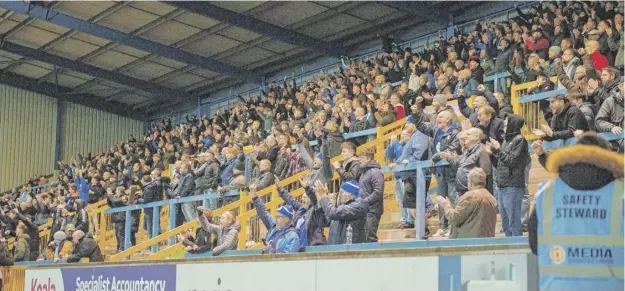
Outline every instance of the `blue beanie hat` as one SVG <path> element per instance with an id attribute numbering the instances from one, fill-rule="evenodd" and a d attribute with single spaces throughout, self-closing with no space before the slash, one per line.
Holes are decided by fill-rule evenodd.
<path id="1" fill-rule="evenodd" d="M 286 205 L 281 207 L 277 210 L 277 212 L 290 219 L 293 219 L 293 207 L 290 205 Z"/>
<path id="2" fill-rule="evenodd" d="M 320 153 L 316 155 L 317 158 L 322 159 L 323 159 L 323 155 L 324 154 Z"/>
<path id="3" fill-rule="evenodd" d="M 350 180 L 352 181 L 348 181 L 341 184 L 340 189 L 349 193 L 355 196 L 355 197 L 359 197 L 359 189 L 358 182 L 355 180 Z"/>

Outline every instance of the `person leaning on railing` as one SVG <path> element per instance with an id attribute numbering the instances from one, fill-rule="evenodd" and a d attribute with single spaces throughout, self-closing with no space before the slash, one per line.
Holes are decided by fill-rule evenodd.
<path id="1" fill-rule="evenodd" d="M 74 247 L 72 254 L 67 258 L 67 263 L 74 263 L 79 261 L 84 258 L 88 258 L 90 262 L 103 262 L 104 258 L 102 255 L 100 248 L 93 238 L 91 234 L 87 233 L 87 234 L 80 230 L 76 230 L 72 236 L 72 240 Z"/>
<path id="2" fill-rule="evenodd" d="M 576 130 L 588 131 L 588 125 L 583 114 L 578 107 L 571 105 L 571 104 L 564 94 L 556 94 L 548 99 L 553 115 L 550 126 L 542 124 L 540 129 L 534 129 L 534 134 L 547 140 L 568 139 L 574 137 Z"/>
<path id="3" fill-rule="evenodd" d="M 619 135 L 623 132 L 624 122 L 624 106 L 625 82 L 621 79 L 617 89 L 603 102 L 596 117 L 595 124 L 598 132 L 611 132 L 614 134 Z M 624 144 L 623 139 L 611 142 L 614 150 L 623 153 L 624 151 Z M 606 72 L 607 68 L 603 71 Z"/>

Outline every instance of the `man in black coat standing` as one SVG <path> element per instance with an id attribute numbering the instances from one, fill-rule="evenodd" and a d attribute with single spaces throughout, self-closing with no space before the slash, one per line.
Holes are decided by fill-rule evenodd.
<path id="1" fill-rule="evenodd" d="M 505 137 L 502 145 L 492 137 L 485 147 L 485 151 L 490 151 L 497 160 L 497 169 L 495 178 L 498 188 L 498 206 L 501 214 L 503 227 L 506 236 L 522 236 L 522 200 L 526 191 L 525 176 L 525 169 L 527 164 L 531 162 L 528 150 L 528 143 L 521 133 L 521 129 L 524 124 L 524 120 L 520 115 L 509 114 L 504 121 L 504 125 Z"/>
<path id="2" fill-rule="evenodd" d="M 377 231 L 381 217 L 384 211 L 383 206 L 384 177 L 379 164 L 374 158 L 375 151 L 371 148 L 367 148 L 362 150 L 359 156 L 361 164 L 361 175 L 358 181 L 360 191 L 359 196 L 369 204 L 369 210 L 366 217 L 365 231 L 366 235 L 366 242 L 378 242 Z"/>
<path id="3" fill-rule="evenodd" d="M 553 116 L 550 123 L 550 126 L 542 125 L 542 129 L 535 129 L 534 134 L 547 140 L 557 140 L 561 139 L 565 140 L 573 137 L 576 130 L 588 131 L 588 125 L 583 114 L 578 107 L 571 105 L 569 101 L 564 94 L 556 94 L 548 99 Z"/>

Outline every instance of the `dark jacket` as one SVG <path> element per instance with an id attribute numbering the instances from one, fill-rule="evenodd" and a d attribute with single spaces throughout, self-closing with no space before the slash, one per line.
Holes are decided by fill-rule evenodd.
<path id="1" fill-rule="evenodd" d="M 371 125 L 369 121 L 366 117 L 364 117 L 360 120 L 356 120 L 349 129 L 349 132 L 352 133 L 362 131 L 371 128 Z M 362 136 L 354 138 L 353 139 L 354 143 L 358 146 L 366 143 L 367 141 L 367 137 L 369 136 Z"/>
<path id="2" fill-rule="evenodd" d="M 371 160 L 365 165 L 361 166 L 361 175 L 358 181 L 359 187 L 359 197 L 365 200 L 369 205 L 369 213 L 370 213 L 379 217 L 383 214 L 384 210 L 383 206 L 384 180 L 384 176 L 377 161 Z"/>
<path id="3" fill-rule="evenodd" d="M 479 167 L 483 169 L 487 176 L 491 176 L 492 167 L 489 155 L 484 150 L 482 144 L 478 143 L 464 150 L 463 155 L 448 158 L 447 160 L 456 171 L 456 191 L 463 193 L 468 191 L 468 174 L 470 170 L 476 167 Z"/>
<path id="4" fill-rule="evenodd" d="M 417 129 L 428 136 L 432 137 L 433 141 L 430 144 L 430 149 L 433 154 L 431 160 L 436 163 L 441 160 L 440 155 L 441 152 L 454 152 L 459 155 L 461 154 L 461 147 L 459 141 L 458 134 L 460 131 L 454 122 L 447 131 L 444 131 L 435 125 L 427 122 L 417 122 Z M 445 176 L 446 181 L 450 182 L 455 180 L 455 176 L 456 174 L 451 167 L 447 166 L 439 167 L 434 170 L 438 173 L 440 172 Z M 439 144 L 437 147 L 437 140 Z"/>
<path id="5" fill-rule="evenodd" d="M 319 202 L 326 216 L 330 219 L 330 223 L 328 244 L 332 245 L 339 244 L 345 244 L 347 241 L 347 228 L 351 224 L 352 232 L 351 244 L 364 243 L 366 240 L 365 226 L 366 216 L 369 211 L 369 205 L 364 199 L 358 198 L 350 200 L 343 204 L 333 208 L 332 204 L 328 198 L 324 197 Z"/>
<path id="6" fill-rule="evenodd" d="M 85 233 L 89 232 L 89 218 L 86 210 L 84 209 L 86 205 L 86 202 L 81 200 L 77 200 L 78 207 L 77 207 L 73 223 L 75 226 L 77 230 L 81 230 Z"/>
<path id="7" fill-rule="evenodd" d="M 576 106 L 579 108 L 583 115 L 589 130 L 591 131 L 595 131 L 595 114 L 593 109 L 593 105 L 588 102 L 584 102 Z"/>
<path id="8" fill-rule="evenodd" d="M 219 162 L 215 160 L 215 161 L 205 163 L 201 165 L 198 169 L 194 170 L 195 180 L 195 190 L 194 190 L 196 194 L 203 194 L 207 193 L 211 189 L 216 189 L 219 185 L 221 177 L 220 174 L 220 166 Z"/>
<path id="9" fill-rule="evenodd" d="M 337 171 L 342 181 L 359 180 L 361 173 L 361 167 L 360 160 L 355 156 L 343 162 L 341 167 L 337 169 Z"/>
<path id="10" fill-rule="evenodd" d="M 32 218 L 21 213 L 17 213 L 17 218 L 26 226 L 28 230 L 28 234 L 29 238 L 28 239 L 30 252 L 29 253 L 29 260 L 34 261 L 38 258 L 40 251 L 39 252 L 40 240 L 38 227 L 32 220 Z M 88 223 L 87 226 L 88 228 Z"/>
<path id="11" fill-rule="evenodd" d="M 143 197 L 144 203 L 149 203 L 153 202 L 160 201 L 163 199 L 164 187 L 163 183 L 161 181 L 159 177 L 158 179 L 151 182 L 147 184 L 143 187 Z"/>
<path id="12" fill-rule="evenodd" d="M 174 196 L 178 196 L 183 197 L 192 196 L 193 194 L 193 190 L 195 186 L 194 178 L 192 173 L 188 172 L 186 175 L 182 175 L 182 176 L 179 181 L 179 182 L 174 191 Z"/>
<path id="13" fill-rule="evenodd" d="M 275 178 L 274 174 L 268 171 L 261 171 L 258 176 L 255 178 L 253 183 L 256 184 L 259 190 L 270 186 L 274 184 Z"/>
<path id="14" fill-rule="evenodd" d="M 341 133 L 337 132 L 333 132 L 335 133 L 327 133 L 323 140 L 324 143 L 327 143 L 329 151 L 330 157 L 331 158 L 333 158 L 341 154 L 341 150 L 340 145 L 344 142 L 344 138 Z"/>
<path id="15" fill-rule="evenodd" d="M 500 52 L 495 61 L 495 72 L 498 73 L 502 73 L 507 71 L 508 69 L 510 58 L 512 57 L 514 50 L 511 45 L 508 48 Z"/>
<path id="16" fill-rule="evenodd" d="M 579 129 L 586 131 L 588 130 L 588 124 L 587 124 L 583 114 L 578 107 L 574 106 L 570 104 L 566 104 L 562 111 L 558 114 L 553 116 L 550 126 L 553 132 L 552 136 L 545 136 L 544 139 L 549 140 L 568 139 L 574 137 L 574 131 Z"/>
<path id="17" fill-rule="evenodd" d="M 80 240 L 78 245 L 74 247 L 73 253 L 67 258 L 67 263 L 78 262 L 83 258 L 89 258 L 89 262 L 103 262 L 104 260 L 100 249 L 98 245 L 91 234 L 88 233 Z"/>
<path id="18" fill-rule="evenodd" d="M 508 117 L 508 122 L 506 130 L 505 140 L 499 149 L 493 149 L 493 156 L 498 160 L 495 180 L 499 188 L 508 187 L 516 187 L 525 188 L 525 168 L 527 163 L 531 162 L 530 156 L 528 150 L 528 143 L 521 133 L 521 129 L 524 124 L 524 120 L 521 116 L 510 114 Z"/>
<path id="19" fill-rule="evenodd" d="M 105 195 L 104 196 L 105 191 L 102 186 L 98 184 L 99 185 L 95 185 L 91 186 L 91 190 L 89 192 L 88 199 L 87 203 L 91 204 L 95 203 L 103 199 Z"/>
<path id="20" fill-rule="evenodd" d="M 310 198 L 310 205 L 306 208 L 287 191 L 283 188 L 279 188 L 279 195 L 285 202 L 287 204 L 291 205 L 296 211 L 296 213 L 293 220 L 296 225 L 299 223 L 302 218 L 305 225 L 307 245 L 314 246 L 327 244 L 326 238 L 323 232 L 323 228 L 328 224 L 328 220 L 322 208 L 318 205 L 318 201 L 313 187 L 309 186 L 305 188 L 305 194 Z"/>
<path id="21" fill-rule="evenodd" d="M 503 120 L 496 116 L 492 116 L 490 122 L 485 126 L 479 123 L 473 125 L 478 128 L 479 128 L 483 131 L 485 135 L 485 139 L 488 140 L 492 138 L 499 142 L 503 141 L 504 132 L 503 128 L 504 122 Z"/>
<path id="22" fill-rule="evenodd" d="M 13 265 L 13 260 L 10 252 L 8 248 L 7 243 L 6 241 L 0 241 L 0 267 L 11 266 Z"/>
<path id="23" fill-rule="evenodd" d="M 288 175 L 289 165 L 291 160 L 289 154 L 286 153 L 286 150 L 282 151 L 284 152 L 278 154 L 275 161 L 275 165 L 273 165 L 273 174 L 275 174 L 279 179 L 283 179 L 288 177 Z"/>
<path id="24" fill-rule="evenodd" d="M 466 102 L 466 98 L 464 96 L 460 96 L 456 99 L 458 100 L 458 107 L 460 111 L 465 117 L 469 119 L 472 125 L 475 126 L 479 123 L 477 110 L 473 108 L 468 106 Z M 488 104 L 495 110 L 497 115 L 498 103 L 494 95 L 490 92 L 487 91 L 480 95 L 484 96 L 487 100 Z"/>

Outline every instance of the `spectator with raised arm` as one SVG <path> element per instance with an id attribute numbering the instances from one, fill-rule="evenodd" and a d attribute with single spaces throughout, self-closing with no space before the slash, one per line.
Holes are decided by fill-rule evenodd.
<path id="1" fill-rule="evenodd" d="M 369 210 L 369 203 L 363 199 L 359 197 L 360 190 L 357 181 L 353 180 L 341 184 L 336 208 L 328 195 L 328 189 L 326 184 L 316 182 L 315 187 L 316 195 L 320 198 L 319 202 L 325 214 L 330 220 L 330 224 L 328 244 L 354 244 L 366 242 L 366 230 L 365 232 L 367 214 Z"/>
<path id="2" fill-rule="evenodd" d="M 252 198 L 252 202 L 259 218 L 267 230 L 267 234 L 263 241 L 264 246 L 263 253 L 268 253 L 272 254 L 279 253 L 291 253 L 298 252 L 300 248 L 300 244 L 298 232 L 292 223 L 294 218 L 293 209 L 290 205 L 280 207 L 277 211 L 275 220 L 266 209 L 264 204 L 256 194 L 258 187 L 253 183 L 249 188 L 249 194 Z"/>
<path id="3" fill-rule="evenodd" d="M 453 121 L 453 116 L 447 111 L 441 111 L 436 118 L 436 123 L 422 122 L 417 122 L 417 130 L 433 138 L 430 146 L 430 150 L 433 154 L 431 161 L 432 165 L 442 160 L 441 153 L 446 152 L 451 152 L 457 154 L 461 154 L 461 148 L 458 136 L 459 130 L 457 126 Z M 434 169 L 438 186 L 437 190 L 437 194 L 443 197 L 449 198 L 454 208 L 457 202 L 458 197 L 455 186 L 455 173 L 451 167 L 447 166 L 441 166 Z M 444 215 L 444 211 L 439 212 L 439 229 L 433 236 L 449 236 L 448 221 Z"/>
<path id="4" fill-rule="evenodd" d="M 212 224 L 205 215 L 199 215 L 198 218 L 199 225 L 207 232 L 215 236 L 216 242 L 212 250 L 212 255 L 217 256 L 225 251 L 230 250 L 236 250 L 238 245 L 238 236 L 241 226 L 234 216 L 231 211 L 224 211 L 218 218 L 219 224 Z M 210 210 L 201 207 L 196 208 L 203 213 Z M 199 250 L 199 248 L 192 247 L 192 250 Z"/>

